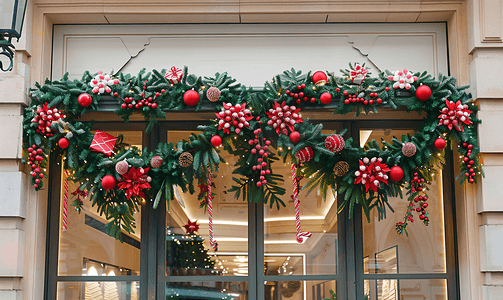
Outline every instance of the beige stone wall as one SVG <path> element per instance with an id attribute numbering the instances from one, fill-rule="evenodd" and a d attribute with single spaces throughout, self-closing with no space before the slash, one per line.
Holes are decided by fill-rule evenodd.
<path id="1" fill-rule="evenodd" d="M 479 129 L 481 148 L 485 164 L 486 177 L 473 187 L 458 187 L 456 202 L 461 286 L 461 299 L 501 299 L 503 291 L 503 217 L 502 185 L 499 174 L 503 173 L 503 142 L 497 138 L 502 128 L 501 121 L 503 90 L 502 72 L 503 68 L 503 5 L 501 0 L 446 1 L 442 0 L 432 1 L 323 1 L 265 0 L 161 1 L 119 0 L 30 0 L 23 38 L 16 51 L 16 63 L 13 71 L 0 74 L 0 140 L 5 141 L 0 149 L 0 293 L 0 299 L 43 299 L 47 193 L 35 193 L 29 185 L 28 169 L 21 164 L 21 129 L 22 109 L 27 103 L 27 89 L 35 82 L 50 76 L 51 68 L 52 25 L 66 23 L 99 24 L 118 23 L 252 23 L 275 22 L 311 23 L 340 22 L 425 22 L 446 21 L 448 26 L 450 69 L 460 85 L 471 84 L 474 97 L 481 108 L 479 115 L 483 122 Z"/>

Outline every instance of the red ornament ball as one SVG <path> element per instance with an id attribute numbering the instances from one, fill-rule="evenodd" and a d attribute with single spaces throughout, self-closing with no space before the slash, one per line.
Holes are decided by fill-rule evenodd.
<path id="1" fill-rule="evenodd" d="M 327 83 L 327 75 L 322 71 L 318 71 L 314 73 L 312 77 L 312 82 L 317 85 L 323 85 Z"/>
<path id="2" fill-rule="evenodd" d="M 444 149 L 446 145 L 446 141 L 442 138 L 437 138 L 434 143 L 434 147 L 438 150 L 442 150 Z"/>
<path id="3" fill-rule="evenodd" d="M 336 153 L 342 151 L 342 150 L 345 146 L 345 142 L 342 136 L 341 136 L 337 134 L 333 134 L 335 135 L 328 136 L 325 140 L 325 148 L 330 151 Z"/>
<path id="4" fill-rule="evenodd" d="M 221 95 L 221 93 L 219 89 L 213 86 L 209 88 L 206 95 L 209 101 L 214 102 L 218 101 Z"/>
<path id="5" fill-rule="evenodd" d="M 102 187 L 106 190 L 110 190 L 114 188 L 116 185 L 116 180 L 113 176 L 109 175 L 107 175 L 103 177 L 101 183 L 102 183 Z"/>
<path id="6" fill-rule="evenodd" d="M 299 132 L 295 131 L 292 131 L 289 136 L 290 140 L 294 143 L 296 143 L 300 140 L 301 136 Z"/>
<path id="7" fill-rule="evenodd" d="M 416 98 L 420 101 L 425 101 L 429 100 L 432 94 L 431 88 L 429 86 L 425 85 L 420 85 L 416 90 L 415 94 Z"/>
<path id="8" fill-rule="evenodd" d="M 408 143 L 404 143 L 402 148 L 402 152 L 405 156 L 410 157 L 414 156 L 417 150 L 415 144 L 414 144 L 411 142 L 406 142 Z"/>
<path id="9" fill-rule="evenodd" d="M 297 159 L 301 162 L 306 162 L 310 161 L 313 157 L 313 149 L 310 147 L 306 147 L 304 148 L 299 150 L 295 155 Z"/>
<path id="10" fill-rule="evenodd" d="M 68 147 L 69 146 L 69 142 L 68 139 L 67 139 L 63 137 L 64 138 L 59 139 L 58 144 L 60 147 L 60 148 L 64 149 Z"/>
<path id="11" fill-rule="evenodd" d="M 222 138 L 218 135 L 214 135 L 211 139 L 211 143 L 214 147 L 218 147 L 218 146 L 222 145 Z"/>
<path id="12" fill-rule="evenodd" d="M 124 160 L 118 162 L 115 167 L 117 173 L 121 175 L 122 175 L 128 172 L 129 168 L 129 164 Z"/>
<path id="13" fill-rule="evenodd" d="M 150 163 L 152 167 L 153 168 L 155 169 L 160 167 L 162 165 L 163 161 L 162 157 L 160 156 L 155 156 L 151 159 Z"/>
<path id="14" fill-rule="evenodd" d="M 397 182 L 402 180 L 404 176 L 404 172 L 402 168 L 398 166 L 393 166 L 389 174 L 389 177 L 392 181 Z"/>
<path id="15" fill-rule="evenodd" d="M 92 98 L 89 94 L 85 93 L 83 93 L 78 96 L 78 103 L 83 107 L 88 107 L 92 102 Z"/>
<path id="16" fill-rule="evenodd" d="M 326 92 L 325 92 L 321 94 L 320 99 L 321 103 L 326 105 L 329 104 L 332 100 L 332 95 L 330 93 Z"/>
<path id="17" fill-rule="evenodd" d="M 198 104 L 199 100 L 199 93 L 193 90 L 189 90 L 185 92 L 183 98 L 185 104 L 189 106 L 194 106 Z"/>

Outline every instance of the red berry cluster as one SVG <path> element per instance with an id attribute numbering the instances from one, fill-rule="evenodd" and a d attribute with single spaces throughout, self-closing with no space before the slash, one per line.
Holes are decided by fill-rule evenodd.
<path id="1" fill-rule="evenodd" d="M 56 122 L 61 118 L 65 118 L 60 113 L 60 111 L 56 108 L 49 109 L 46 101 L 42 107 L 38 106 L 36 111 L 37 115 L 30 121 L 33 123 L 37 123 L 38 127 L 35 131 L 43 135 L 49 136 L 49 137 L 54 135 L 51 131 L 51 123 Z"/>
<path id="2" fill-rule="evenodd" d="M 124 99 L 124 103 L 121 104 L 121 108 L 124 109 L 130 108 L 129 109 L 135 108 L 136 109 L 140 109 L 145 106 L 146 107 L 150 107 L 155 109 L 158 105 L 155 101 L 155 99 L 159 97 L 161 94 L 165 92 L 164 88 L 163 90 L 162 88 L 161 93 L 157 92 L 156 93 L 154 97 L 151 97 L 145 98 L 145 91 L 142 92 L 142 99 L 137 102 L 132 98 L 134 97 L 125 97 Z M 118 93 L 117 92 L 113 94 L 115 95 L 114 96 L 118 97 Z M 146 86 L 145 84 L 142 89 L 146 90 Z M 145 83 L 146 84 L 147 80 Z"/>
<path id="3" fill-rule="evenodd" d="M 416 212 L 420 213 L 419 214 L 419 218 L 425 222 L 425 223 L 429 221 L 429 217 L 428 219 L 429 214 L 427 214 L 426 209 L 428 206 L 429 205 L 425 202 L 429 199 L 425 196 L 420 195 L 420 196 L 415 197 L 414 200 L 410 205 L 413 210 L 414 206 L 414 203 L 415 202 L 418 203 L 418 207 L 415 208 Z"/>
<path id="4" fill-rule="evenodd" d="M 45 153 L 43 149 L 41 148 L 37 148 L 37 145 L 33 144 L 30 148 L 27 149 L 29 154 L 29 163 L 32 169 L 33 170 L 29 173 L 33 178 L 34 188 L 38 188 L 42 178 L 44 178 L 44 175 L 41 168 L 42 167 L 42 163 L 45 158 Z"/>
<path id="5" fill-rule="evenodd" d="M 260 174 L 259 181 L 257 181 L 256 186 L 259 187 L 263 184 L 267 184 L 267 179 L 266 181 L 265 175 L 271 174 L 271 170 L 267 168 L 267 163 L 263 160 L 269 156 L 269 147 L 272 141 L 262 138 L 263 146 L 260 142 L 259 135 L 262 131 L 262 129 L 257 129 L 254 131 L 255 139 L 247 141 L 250 146 L 255 146 L 251 150 L 252 155 L 258 153 L 261 157 L 257 158 L 257 165 L 253 165 L 252 168 L 254 170 L 260 170 Z"/>
<path id="6" fill-rule="evenodd" d="M 294 98 L 297 104 L 300 104 L 302 100 L 305 101 L 309 100 L 308 99 L 303 90 L 306 86 L 305 84 L 301 84 L 296 87 L 296 91 L 294 92 L 293 92 L 289 90 L 286 91 L 286 95 L 290 96 L 290 97 Z M 311 98 L 309 102 L 313 103 L 315 102 L 315 98 Z"/>
<path id="7" fill-rule="evenodd" d="M 423 191 L 425 188 L 424 189 L 425 184 L 425 180 L 419 172 L 414 172 L 414 176 L 412 180 L 410 181 L 411 193 Z"/>
<path id="8" fill-rule="evenodd" d="M 371 92 L 369 95 L 372 99 L 365 99 L 363 96 L 365 95 L 351 95 L 347 92 L 349 91 L 344 91 L 343 94 L 345 98 L 344 103 L 345 104 L 349 104 L 350 102 L 355 103 L 359 102 L 364 104 L 365 105 L 371 105 L 375 103 L 379 104 L 383 103 L 381 98 L 376 98 L 378 97 L 378 93 Z"/>
<path id="9" fill-rule="evenodd" d="M 475 165 L 474 167 L 475 161 L 471 159 L 470 160 L 471 153 L 472 155 L 473 146 L 472 144 L 464 143 L 463 142 L 463 147 L 467 148 L 467 152 L 464 158 L 463 157 L 463 162 L 465 163 L 467 170 L 464 175 L 468 178 L 469 183 L 474 183 L 475 181 L 474 177 L 476 176 L 475 169 Z"/>

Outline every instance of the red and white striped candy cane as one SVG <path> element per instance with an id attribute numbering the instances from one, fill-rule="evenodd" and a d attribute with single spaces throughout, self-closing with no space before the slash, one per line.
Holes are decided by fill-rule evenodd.
<path id="1" fill-rule="evenodd" d="M 211 176 L 211 171 L 209 165 L 207 169 L 208 173 L 208 183 L 207 181 L 208 186 L 207 193 L 208 191 L 208 196 L 207 198 L 208 202 L 208 206 L 209 224 L 208 222 L 209 228 L 209 241 L 211 248 L 215 249 L 217 246 L 217 244 L 213 237 L 213 223 L 212 216 L 213 218 L 212 209 L 212 200 L 213 198 L 211 188 L 212 183 Z"/>
<path id="2" fill-rule="evenodd" d="M 292 167 L 291 169 L 292 173 L 293 187 L 293 193 L 292 197 L 294 201 L 295 214 L 296 220 L 296 239 L 298 243 L 302 243 L 308 238 L 312 236 L 312 233 L 308 232 L 302 232 L 301 230 L 300 217 L 300 208 L 298 196 L 299 192 L 299 184 L 300 178 L 296 176 L 296 165 L 292 163 Z"/>
<path id="3" fill-rule="evenodd" d="M 69 173 L 67 170 L 65 170 L 64 175 L 64 197 L 63 210 L 63 214 L 62 219 L 63 217 L 63 222 L 62 231 L 66 233 L 68 220 L 67 221 L 68 212 L 67 208 L 68 204 L 68 189 L 69 185 L 68 181 Z"/>

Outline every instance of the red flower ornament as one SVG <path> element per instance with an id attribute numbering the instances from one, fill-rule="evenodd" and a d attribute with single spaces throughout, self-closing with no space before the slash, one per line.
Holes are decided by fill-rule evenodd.
<path id="1" fill-rule="evenodd" d="M 446 100 L 446 105 L 448 106 L 439 111 L 442 113 L 438 116 L 439 120 L 438 126 L 443 125 L 447 126 L 449 130 L 456 129 L 456 130 L 464 132 L 463 124 L 468 125 L 473 124 L 469 117 L 472 111 L 468 110 L 468 105 L 464 104 L 464 106 L 459 100 L 455 103 L 452 101 Z"/>
<path id="2" fill-rule="evenodd" d="M 374 157 L 370 160 L 366 156 L 363 160 L 359 160 L 359 170 L 355 172 L 355 184 L 363 184 L 366 188 L 367 193 L 370 187 L 375 193 L 378 187 L 380 187 L 380 183 L 388 184 L 387 180 L 388 178 L 387 173 L 391 171 L 386 164 L 382 164 L 382 158 L 378 158 Z"/>
<path id="3" fill-rule="evenodd" d="M 144 168 L 146 169 L 141 168 L 137 169 L 135 167 L 131 167 L 129 171 L 123 175 L 122 180 L 118 184 L 120 190 L 125 189 L 126 196 L 128 200 L 133 196 L 138 197 L 144 198 L 145 197 L 143 189 L 151 188 L 149 183 L 151 179 L 146 175 L 150 168 Z"/>
<path id="4" fill-rule="evenodd" d="M 215 114 L 219 120 L 219 130 L 223 129 L 223 132 L 229 134 L 231 130 L 235 132 L 239 134 L 243 127 L 249 127 L 249 122 L 253 117 L 249 109 L 246 109 L 246 103 L 241 104 L 237 104 L 234 106 L 230 103 L 223 103 L 223 107 L 222 111 Z"/>
<path id="5" fill-rule="evenodd" d="M 270 120 L 268 120 L 267 125 L 276 129 L 276 132 L 279 136 L 280 132 L 288 136 L 288 128 L 291 132 L 295 131 L 294 126 L 297 123 L 303 122 L 302 117 L 300 113 L 300 108 L 296 108 L 295 106 L 291 106 L 285 105 L 285 101 L 281 105 L 275 102 L 274 106 L 266 113 Z"/>

